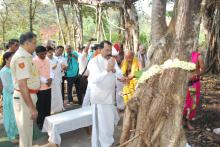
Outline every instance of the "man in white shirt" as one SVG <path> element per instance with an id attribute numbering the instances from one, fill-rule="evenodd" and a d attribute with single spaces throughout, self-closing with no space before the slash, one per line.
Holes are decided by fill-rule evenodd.
<path id="1" fill-rule="evenodd" d="M 64 93 L 64 89 L 65 75 L 65 71 L 66 71 L 68 66 L 66 58 L 63 56 L 62 56 L 64 51 L 64 47 L 62 46 L 57 46 L 55 50 L 55 54 L 54 58 L 57 60 L 59 60 L 57 61 L 61 64 L 62 70 L 62 92 L 63 102 L 65 98 L 64 95 L 65 97 Z"/>
<path id="2" fill-rule="evenodd" d="M 90 83 L 91 96 L 90 100 L 92 105 L 93 123 L 92 134 L 92 147 L 110 147 L 114 142 L 113 133 L 114 135 L 114 125 L 117 124 L 117 123 L 119 119 L 116 108 L 114 105 L 115 95 L 115 89 L 116 79 L 124 80 L 123 79 L 122 73 L 120 69 L 117 65 L 115 59 L 111 57 L 112 55 L 112 44 L 108 41 L 104 41 L 100 43 L 101 54 L 96 56 L 96 57 L 91 60 L 88 66 Z"/>

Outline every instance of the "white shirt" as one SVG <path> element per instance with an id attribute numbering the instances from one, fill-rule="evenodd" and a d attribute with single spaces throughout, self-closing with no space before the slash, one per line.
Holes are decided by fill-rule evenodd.
<path id="1" fill-rule="evenodd" d="M 58 62 L 62 65 L 68 66 L 67 59 L 65 57 L 61 56 L 54 56 L 55 59 L 59 61 Z M 62 70 L 62 76 L 66 75 L 65 74 Z"/>
<path id="2" fill-rule="evenodd" d="M 79 73 L 81 76 L 84 71 L 88 63 L 87 55 L 88 54 L 84 53 L 80 56 L 79 56 L 78 60 L 79 64 Z M 87 69 L 84 74 L 86 76 L 90 75 L 89 74 L 88 69 Z"/>
<path id="3" fill-rule="evenodd" d="M 54 58 L 50 59 L 48 57 L 49 63 L 50 61 L 50 66 L 53 68 L 55 66 L 57 67 L 54 69 L 52 69 L 54 74 L 54 81 L 58 82 L 62 82 L 62 71 L 61 64 L 57 59 L 57 58 L 52 57 Z"/>
<path id="4" fill-rule="evenodd" d="M 101 54 L 90 60 L 88 67 L 89 73 L 89 78 L 91 93 L 91 98 L 90 100 L 92 104 L 114 104 L 115 96 L 115 90 L 116 82 L 116 78 L 121 78 L 122 76 L 122 72 L 115 61 L 115 67 L 116 73 L 108 72 L 106 71 L 108 62 Z"/>

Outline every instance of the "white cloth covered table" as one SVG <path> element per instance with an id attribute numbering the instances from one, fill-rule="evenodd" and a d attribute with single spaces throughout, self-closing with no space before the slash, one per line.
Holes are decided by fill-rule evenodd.
<path id="1" fill-rule="evenodd" d="M 60 145 L 61 143 L 61 136 L 59 136 L 63 133 L 69 132 L 80 128 L 87 127 L 92 125 L 92 111 L 91 106 L 87 106 L 89 107 L 85 107 L 69 111 L 54 115 L 45 118 L 45 119 L 42 132 L 47 132 L 49 136 L 49 142 Z"/>

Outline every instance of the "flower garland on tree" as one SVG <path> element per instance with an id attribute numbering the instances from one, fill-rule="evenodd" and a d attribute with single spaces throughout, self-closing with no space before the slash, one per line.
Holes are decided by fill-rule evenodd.
<path id="1" fill-rule="evenodd" d="M 149 79 L 154 76 L 162 73 L 164 70 L 174 68 L 178 68 L 189 71 L 192 71 L 196 69 L 196 64 L 192 63 L 193 62 L 180 61 L 180 60 L 176 58 L 177 59 L 168 59 L 168 60 L 163 63 L 165 64 L 159 65 L 155 65 L 151 66 L 148 70 L 142 72 L 140 77 L 139 80 L 136 80 L 135 83 L 130 85 L 130 87 L 124 87 L 122 93 L 124 100 L 125 103 L 127 103 L 132 97 L 134 93 L 135 89 L 138 85 L 139 84 L 144 83 Z"/>

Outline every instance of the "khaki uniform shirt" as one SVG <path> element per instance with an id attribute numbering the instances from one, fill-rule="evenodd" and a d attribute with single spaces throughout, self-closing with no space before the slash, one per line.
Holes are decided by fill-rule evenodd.
<path id="1" fill-rule="evenodd" d="M 40 78 L 39 73 L 36 67 L 33 63 L 32 60 L 33 58 L 31 54 L 24 49 L 20 47 L 17 51 L 12 58 L 10 67 L 11 67 L 12 76 L 15 89 L 20 90 L 18 85 L 18 81 L 23 79 L 27 79 L 27 85 L 29 89 L 34 90 L 39 90 L 40 86 Z"/>

